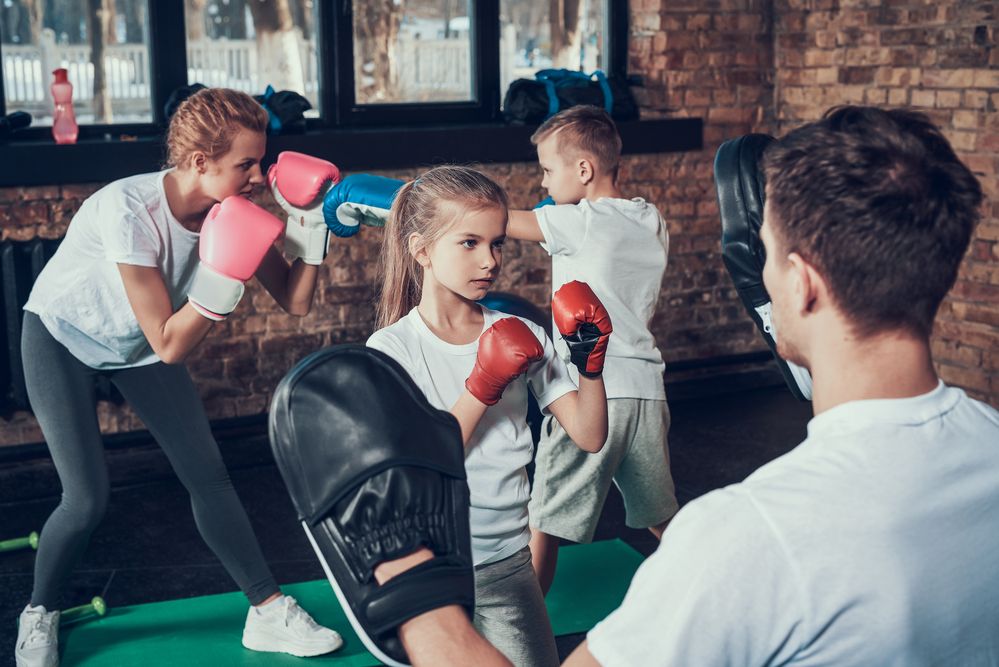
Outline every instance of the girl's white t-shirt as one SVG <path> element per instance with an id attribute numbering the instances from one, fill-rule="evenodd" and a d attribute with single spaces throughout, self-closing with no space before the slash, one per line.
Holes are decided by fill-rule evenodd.
<path id="1" fill-rule="evenodd" d="M 500 401 L 488 408 L 473 434 L 466 450 L 466 469 L 471 499 L 470 518 L 473 558 L 476 565 L 503 560 L 529 543 L 527 505 L 531 493 L 525 467 L 531 460 L 533 445 L 527 421 L 527 392 L 529 387 L 543 410 L 558 398 L 576 389 L 563 362 L 556 355 L 552 344 L 544 330 L 528 320 L 520 318 L 544 346 L 544 358 L 531 365 L 528 371 L 508 385 Z M 386 353 L 401 364 L 435 407 L 449 412 L 464 390 L 464 384 L 477 358 L 478 340 L 464 345 L 450 344 L 436 337 L 415 308 L 397 322 L 372 334 L 366 345 Z M 484 318 L 483 332 L 499 319 L 512 316 L 482 307 Z"/>
<path id="2" fill-rule="evenodd" d="M 159 361 L 146 340 L 128 300 L 118 267 L 118 263 L 158 268 L 163 275 L 174 311 L 183 305 L 198 262 L 197 248 L 200 235 L 183 227 L 170 212 L 163 183 L 167 170 L 130 177 L 110 183 L 85 200 L 71 222 L 64 240 L 36 280 L 24 309 L 37 314 L 50 333 L 84 364 L 97 369 L 111 369 L 141 366 Z"/>

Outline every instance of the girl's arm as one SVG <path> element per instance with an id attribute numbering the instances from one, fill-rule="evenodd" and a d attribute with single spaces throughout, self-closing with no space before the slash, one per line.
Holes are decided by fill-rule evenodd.
<path id="1" fill-rule="evenodd" d="M 182 362 L 211 329 L 213 322 L 200 314 L 188 303 L 175 313 L 162 274 L 158 268 L 118 263 L 118 267 L 130 305 L 146 338 L 153 350 L 162 361 L 169 364 Z"/>
<path id="2" fill-rule="evenodd" d="M 304 316 L 310 312 L 318 274 L 319 266 L 307 264 L 298 258 L 289 266 L 276 247 L 272 246 L 267 252 L 255 275 L 264 287 L 272 296 L 281 308 L 291 315 Z"/>
<path id="3" fill-rule="evenodd" d="M 579 392 L 570 392 L 550 403 L 548 409 L 580 449 L 592 453 L 600 451 L 606 441 L 608 428 L 607 415 L 607 400 L 602 377 L 589 378 L 581 375 L 579 379 Z"/>
<path id="4" fill-rule="evenodd" d="M 473 433 L 479 422 L 487 410 L 488 406 L 475 397 L 466 389 L 449 412 L 457 419 L 461 428 L 462 440 L 466 448 Z"/>

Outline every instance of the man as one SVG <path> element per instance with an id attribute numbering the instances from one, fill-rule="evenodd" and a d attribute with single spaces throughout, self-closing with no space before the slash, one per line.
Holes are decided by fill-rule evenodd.
<path id="1" fill-rule="evenodd" d="M 999 665 L 999 412 L 940 382 L 931 361 L 929 338 L 937 307 L 952 285 L 979 214 L 981 187 L 927 118 L 912 112 L 845 106 L 787 135 L 765 152 L 766 200 L 761 236 L 768 255 L 762 277 L 771 298 L 779 353 L 812 373 L 814 414 L 805 442 L 737 484 L 712 492 L 686 506 L 671 523 L 657 552 L 641 566 L 621 607 L 595 627 L 565 664 L 577 667 L 588 665 Z M 474 632 L 460 608 L 452 604 L 403 622 L 398 633 L 413 664 L 504 664 L 505 659 Z M 381 584 L 431 556 L 426 549 L 377 566 L 374 576 Z"/>

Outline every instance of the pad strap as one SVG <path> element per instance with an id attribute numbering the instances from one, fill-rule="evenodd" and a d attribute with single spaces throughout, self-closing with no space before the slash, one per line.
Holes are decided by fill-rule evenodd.
<path id="1" fill-rule="evenodd" d="M 392 631 L 410 619 L 434 609 L 456 604 L 470 610 L 474 608 L 474 576 L 469 568 L 454 564 L 448 559 L 438 557 L 419 565 L 393 578 L 381 586 L 366 602 L 366 614 L 376 634 Z"/>

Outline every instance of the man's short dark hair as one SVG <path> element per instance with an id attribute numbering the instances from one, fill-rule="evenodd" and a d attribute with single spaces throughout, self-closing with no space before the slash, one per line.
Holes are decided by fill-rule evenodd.
<path id="1" fill-rule="evenodd" d="M 910 111 L 847 106 L 830 109 L 820 120 L 796 129 L 768 149 L 763 158 L 772 231 L 783 252 L 796 252 L 815 267 L 828 282 L 834 301 L 853 323 L 859 336 L 868 336 L 883 330 L 905 329 L 928 338 L 939 304 L 952 286 L 978 220 L 982 193 L 978 180 L 955 154 L 947 140 L 925 115 Z"/>

